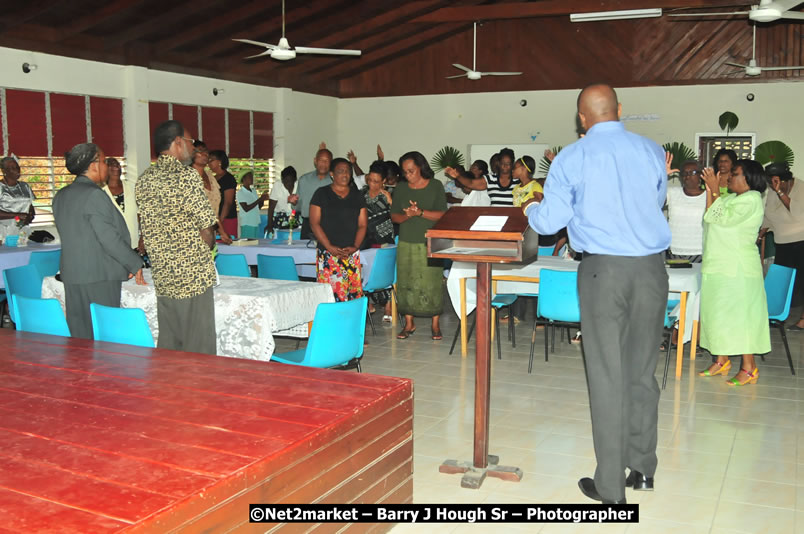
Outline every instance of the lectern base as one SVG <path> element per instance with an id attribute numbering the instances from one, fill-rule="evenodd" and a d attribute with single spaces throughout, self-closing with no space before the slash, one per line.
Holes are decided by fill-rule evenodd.
<path id="1" fill-rule="evenodd" d="M 519 482 L 523 475 L 523 471 L 516 467 L 498 465 L 499 461 L 499 457 L 495 455 L 488 455 L 488 467 L 484 468 L 475 467 L 471 462 L 460 462 L 456 460 L 445 460 L 439 467 L 439 472 L 449 474 L 463 474 L 461 482 L 461 487 L 472 489 L 479 489 L 487 476 L 494 477 L 513 482 Z"/>

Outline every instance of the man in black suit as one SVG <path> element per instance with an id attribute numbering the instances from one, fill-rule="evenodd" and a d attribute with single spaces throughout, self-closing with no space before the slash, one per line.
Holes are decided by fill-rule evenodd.
<path id="1" fill-rule="evenodd" d="M 108 169 L 103 151 L 95 144 L 85 143 L 74 146 L 65 156 L 67 169 L 76 176 L 75 180 L 56 194 L 53 201 L 53 211 L 62 246 L 60 265 L 61 278 L 65 287 L 65 301 L 67 322 L 73 337 L 92 339 L 93 335 L 89 306 L 92 302 L 103 305 L 119 307 L 122 281 L 135 277 L 138 284 L 145 285 L 142 273 L 142 258 L 132 249 L 129 233 L 124 219 L 102 188 L 108 177 Z"/>

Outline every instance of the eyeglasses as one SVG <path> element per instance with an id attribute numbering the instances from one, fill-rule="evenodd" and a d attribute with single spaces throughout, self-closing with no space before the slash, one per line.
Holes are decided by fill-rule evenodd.
<path id="1" fill-rule="evenodd" d="M 196 142 L 196 139 L 195 139 L 184 137 L 181 138 L 190 141 L 192 145 L 193 144 Z"/>
<path id="2" fill-rule="evenodd" d="M 701 171 L 697 170 L 690 170 L 692 171 L 687 171 L 681 172 L 680 176 L 693 176 L 700 175 L 701 173 Z"/>

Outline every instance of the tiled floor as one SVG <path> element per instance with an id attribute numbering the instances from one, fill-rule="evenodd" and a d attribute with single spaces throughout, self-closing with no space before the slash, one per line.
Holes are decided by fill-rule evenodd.
<path id="1" fill-rule="evenodd" d="M 691 363 L 686 351 L 682 378 L 677 381 L 671 376 L 660 400 L 658 467 L 655 493 L 626 491 L 627 501 L 640 504 L 640 523 L 631 525 L 454 525 L 450 524 L 398 525 L 393 532 L 453 533 L 518 531 L 549 533 L 591 532 L 664 533 L 804 533 L 804 383 L 790 373 L 779 333 L 772 331 L 773 350 L 765 362 L 759 361 L 760 377 L 757 385 L 729 388 L 722 377 L 703 379 L 696 372 L 708 364 L 708 354 Z M 525 475 L 519 484 L 488 478 L 479 490 L 461 489 L 459 475 L 438 474 L 438 465 L 446 458 L 469 460 L 472 454 L 474 381 L 474 339 L 467 358 L 461 358 L 459 344 L 454 355 L 447 355 L 457 320 L 450 312 L 441 323 L 446 338 L 439 342 L 430 340 L 428 321 L 419 320 L 416 334 L 400 342 L 389 325 L 379 326 L 376 338 L 369 333 L 363 364 L 363 372 L 413 378 L 415 390 L 414 445 L 414 501 L 421 503 L 558 503 L 591 502 L 578 491 L 577 479 L 592 475 L 595 465 L 585 375 L 579 346 L 562 342 L 546 364 L 543 359 L 542 331 L 537 332 L 537 348 L 533 374 L 526 373 L 530 334 L 530 319 L 518 327 L 516 350 L 503 338 L 503 359 L 492 364 L 490 453 L 500 455 L 501 463 L 520 467 Z M 804 332 L 788 333 L 795 366 L 803 372 Z M 665 355 L 657 350 L 657 377 L 661 378 Z M 277 350 L 286 350 L 281 341 Z"/>

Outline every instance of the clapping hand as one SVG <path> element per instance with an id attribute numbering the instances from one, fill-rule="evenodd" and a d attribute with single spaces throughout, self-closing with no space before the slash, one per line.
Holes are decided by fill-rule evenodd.
<path id="1" fill-rule="evenodd" d="M 297 194 L 292 194 L 290 195 L 289 195 L 287 200 L 289 204 L 294 204 L 298 203 L 299 197 L 299 195 Z"/>
<path id="2" fill-rule="evenodd" d="M 327 148 L 327 146 L 325 141 L 322 141 L 319 145 L 319 150 L 322 150 Z"/>
<path id="3" fill-rule="evenodd" d="M 377 156 L 378 160 L 383 161 L 384 161 L 384 154 L 382 150 L 380 145 L 378 143 L 377 148 Z"/>
<path id="4" fill-rule="evenodd" d="M 459 175 L 458 171 L 454 168 L 450 167 L 447 167 L 444 171 L 446 176 L 450 177 L 452 179 L 456 179 Z"/>
<path id="5" fill-rule="evenodd" d="M 545 149 L 544 153 L 544 157 L 550 162 L 552 163 L 556 155 L 553 151 L 549 149 Z"/>
<path id="6" fill-rule="evenodd" d="M 417 202 L 413 201 L 409 201 L 411 206 L 403 209 L 403 212 L 410 218 L 422 215 L 422 210 L 417 206 Z"/>
<path id="7" fill-rule="evenodd" d="M 357 158 L 353 150 L 350 149 L 347 153 L 347 159 L 354 165 L 356 164 L 357 160 Z"/>
<path id="8" fill-rule="evenodd" d="M 701 177 L 706 185 L 706 189 L 714 194 L 719 193 L 720 181 L 719 177 L 712 168 L 707 167 L 703 169 Z"/>
<path id="9" fill-rule="evenodd" d="M 679 172 L 679 169 L 675 169 L 671 168 L 672 166 L 673 155 L 669 152 L 665 152 L 665 156 L 666 174 L 669 175 L 673 173 Z"/>

